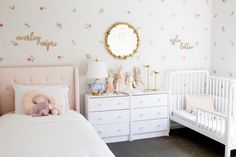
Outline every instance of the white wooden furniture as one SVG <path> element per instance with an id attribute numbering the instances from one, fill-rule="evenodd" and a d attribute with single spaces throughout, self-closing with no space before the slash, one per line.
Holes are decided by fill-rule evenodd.
<path id="1" fill-rule="evenodd" d="M 170 74 L 169 85 L 169 93 L 170 115 L 170 119 L 176 122 L 196 131 L 225 145 L 225 157 L 230 157 L 230 151 L 236 148 L 236 137 L 235 132 L 236 126 L 235 119 L 236 91 L 235 84 L 236 80 L 212 76 L 211 77 L 207 71 L 175 71 Z M 197 108 L 196 115 L 192 116 L 191 120 L 177 113 L 185 111 L 185 95 L 209 95 L 213 97 L 214 101 L 214 105 L 215 111 L 210 111 L 206 109 L 202 108 Z"/>
<path id="2" fill-rule="evenodd" d="M 123 141 L 155 137 L 163 136 L 167 136 L 169 133 L 169 126 L 167 98 L 167 92 L 155 92 L 150 93 L 140 93 L 129 96 L 125 95 L 115 95 L 99 96 L 85 95 L 85 107 L 86 111 L 85 113 L 87 118 L 94 127 L 97 132 L 104 141 L 108 143 L 113 142 Z"/>

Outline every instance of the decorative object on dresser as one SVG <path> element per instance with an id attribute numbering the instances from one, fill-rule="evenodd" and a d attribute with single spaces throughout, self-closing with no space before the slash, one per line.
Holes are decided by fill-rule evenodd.
<path id="1" fill-rule="evenodd" d="M 90 62 L 89 61 L 87 72 L 87 77 L 90 78 L 95 79 L 95 80 L 91 86 L 92 94 L 98 96 L 100 96 L 104 91 L 104 86 L 102 82 L 101 83 L 100 79 L 108 77 L 108 75 L 106 65 L 104 62 L 98 61 L 96 58 L 96 61 Z"/>
<path id="2" fill-rule="evenodd" d="M 115 81 L 114 79 L 115 85 L 115 92 L 119 94 L 120 93 L 130 94 L 131 92 L 129 88 L 125 82 L 125 81 L 122 77 L 122 76 L 121 72 L 123 68 L 122 64 L 116 71 L 115 74 Z"/>
<path id="3" fill-rule="evenodd" d="M 150 73 L 151 66 L 148 64 L 144 65 L 144 68 L 146 68 L 147 73 L 146 77 L 147 76 L 146 80 L 147 82 L 147 88 L 144 90 L 148 92 L 149 91 L 158 91 L 157 84 L 157 75 L 160 74 L 158 71 L 154 70 L 151 72 Z M 154 83 L 154 87 L 151 88 L 151 87 L 150 83 L 153 83 L 153 82 L 150 82 L 150 79 L 151 74 L 154 74 Z"/>
<path id="4" fill-rule="evenodd" d="M 115 88 L 113 82 L 114 81 L 113 72 L 111 71 L 110 70 L 109 75 L 107 79 L 107 82 L 105 86 L 105 93 L 108 94 L 113 94 L 115 92 Z"/>
<path id="5" fill-rule="evenodd" d="M 108 143 L 112 142 L 125 141 L 130 141 L 138 139 L 150 138 L 153 137 L 168 136 L 169 132 L 169 120 L 168 115 L 167 96 L 167 92 L 149 92 L 145 93 L 137 93 L 129 96 L 127 95 L 110 95 L 97 97 L 90 95 L 85 95 L 85 113 L 87 118 L 94 127 L 97 132 L 104 141 Z"/>
<path id="6" fill-rule="evenodd" d="M 141 91 L 145 90 L 144 89 L 144 84 L 141 77 L 142 73 L 141 75 L 141 68 L 136 66 L 133 68 L 133 79 L 134 77 L 133 82 L 133 86 L 135 89 L 139 89 Z"/>

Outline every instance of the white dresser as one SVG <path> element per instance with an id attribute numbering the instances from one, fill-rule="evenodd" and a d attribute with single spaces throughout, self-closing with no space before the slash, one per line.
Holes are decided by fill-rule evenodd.
<path id="1" fill-rule="evenodd" d="M 104 141 L 108 143 L 113 142 L 123 141 L 155 137 L 164 136 L 168 136 L 169 132 L 169 121 L 168 117 L 167 96 L 167 92 L 153 92 L 149 93 L 143 93 L 135 94 L 130 96 L 124 95 L 95 96 L 89 95 L 85 95 L 85 113 L 87 118 L 94 127 L 97 132 Z"/>

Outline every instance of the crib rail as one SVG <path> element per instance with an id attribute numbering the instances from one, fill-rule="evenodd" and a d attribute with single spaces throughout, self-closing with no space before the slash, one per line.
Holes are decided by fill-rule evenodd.
<path id="1" fill-rule="evenodd" d="M 231 88 L 233 81 L 233 80 L 225 78 L 212 76 L 210 77 L 209 78 L 207 92 L 207 94 L 212 95 L 214 99 L 214 104 L 215 109 L 219 112 L 222 112 L 227 113 L 229 109 L 228 110 L 229 102 L 229 97 Z"/>
<path id="2" fill-rule="evenodd" d="M 206 94 L 208 88 L 205 87 L 208 85 L 209 77 L 209 73 L 206 71 L 175 71 L 170 74 L 169 81 L 169 95 L 170 111 L 184 109 L 185 107 L 185 95 L 188 94 Z"/>
<path id="3" fill-rule="evenodd" d="M 220 138 L 224 138 L 226 137 L 228 133 L 227 132 L 227 127 L 226 127 L 228 124 L 228 116 L 224 114 L 218 113 L 220 112 L 209 111 L 201 108 L 197 108 L 196 119 L 196 126 L 201 129 L 205 131 L 205 132 Z"/>

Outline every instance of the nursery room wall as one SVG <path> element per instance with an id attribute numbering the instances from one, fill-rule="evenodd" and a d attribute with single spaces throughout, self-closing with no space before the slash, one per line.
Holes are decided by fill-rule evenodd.
<path id="1" fill-rule="evenodd" d="M 229 0 L 225 1 L 213 1 L 212 8 L 213 15 L 212 22 L 212 64 L 211 62 L 212 68 L 212 73 L 216 75 L 221 76 L 232 78 L 236 78 L 236 67 L 235 65 L 236 51 L 236 2 L 235 0 Z"/>
<path id="2" fill-rule="evenodd" d="M 164 72 L 175 69 L 210 69 L 211 31 L 211 1 L 201 0 L 147 0 L 149 1 L 141 0 L 102 0 L 98 1 L 92 0 L 70 0 L 66 1 L 42 0 L 35 1 L 27 0 L 15 1 L 17 0 L 0 0 L 0 66 L 23 66 L 46 65 L 59 65 L 74 64 L 79 65 L 80 71 L 80 90 L 81 96 L 88 91 L 85 74 L 88 61 L 98 59 L 105 61 L 109 69 L 115 68 L 121 64 L 124 66 L 124 71 L 130 71 L 134 65 L 142 67 L 145 64 L 150 64 L 151 68 L 161 72 L 160 88 L 164 86 Z M 127 22 L 131 24 L 138 30 L 141 42 L 137 53 L 131 58 L 127 60 L 118 60 L 113 58 L 106 50 L 104 44 L 105 31 L 115 22 Z M 22 37 L 30 34 L 34 32 L 33 36 L 38 36 L 42 41 L 49 41 L 52 45 L 48 46 L 37 44 L 37 42 L 24 40 Z M 191 48 L 187 49 L 181 47 L 181 43 L 188 43 Z"/>

